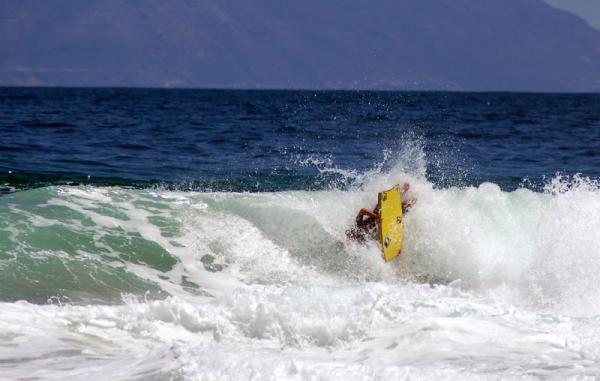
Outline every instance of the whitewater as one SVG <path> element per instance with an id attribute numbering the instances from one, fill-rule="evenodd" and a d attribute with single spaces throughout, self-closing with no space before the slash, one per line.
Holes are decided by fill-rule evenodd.
<path id="1" fill-rule="evenodd" d="M 379 167 L 362 173 L 336 170 L 354 178 L 355 186 L 317 191 L 242 193 L 89 186 L 50 186 L 11 193 L 0 197 L 0 321 L 0 380 L 223 380 L 548 379 L 596 379 L 600 374 L 600 184 L 581 176 L 554 176 L 541 192 L 522 187 L 508 193 L 489 181 L 476 186 L 438 187 L 426 179 L 424 154 L 414 153 L 385 170 Z M 401 258 L 385 264 L 375 243 L 359 245 L 344 239 L 358 209 L 374 205 L 377 191 L 405 181 L 410 182 L 418 203 L 405 218 L 405 245 Z"/>

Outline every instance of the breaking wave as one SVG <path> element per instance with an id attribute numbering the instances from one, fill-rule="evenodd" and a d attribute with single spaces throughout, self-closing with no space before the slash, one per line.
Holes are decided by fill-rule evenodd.
<path id="1" fill-rule="evenodd" d="M 0 198 L 0 293 L 5 324 L 0 332 L 0 350 L 13 353 L 0 366 L 6 378 L 22 377 L 23 365 L 42 378 L 83 378 L 95 374 L 111 375 L 111 379 L 226 379 L 255 377 L 307 379 L 321 374 L 331 378 L 379 379 L 393 377 L 482 378 L 501 367 L 505 376 L 535 376 L 597 374 L 600 337 L 594 332 L 600 312 L 600 286 L 595 277 L 600 271 L 600 185 L 581 176 L 552 178 L 542 192 L 521 188 L 507 193 L 495 184 L 441 188 L 427 180 L 423 151 L 417 145 L 406 147 L 398 158 L 361 174 L 324 165 L 319 168 L 346 176 L 348 187 L 325 190 L 263 193 L 190 192 L 114 187 L 47 187 L 6 194 Z M 346 241 L 344 233 L 359 208 L 374 205 L 377 192 L 402 181 L 410 182 L 418 203 L 406 218 L 405 247 L 402 256 L 390 264 L 382 263 L 376 243 L 361 245 Z M 469 376 L 460 369 L 476 367 Z"/>

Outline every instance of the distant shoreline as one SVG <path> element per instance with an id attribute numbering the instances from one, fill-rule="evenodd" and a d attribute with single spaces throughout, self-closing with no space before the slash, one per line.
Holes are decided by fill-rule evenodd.
<path id="1" fill-rule="evenodd" d="M 352 89 L 336 88 L 332 89 L 314 88 L 280 88 L 276 87 L 272 88 L 263 87 L 259 88 L 195 87 L 171 87 L 139 86 L 24 86 L 0 85 L 0 90 L 11 89 L 37 89 L 60 90 L 118 90 L 135 91 L 140 90 L 145 91 L 149 90 L 162 91 L 196 91 L 219 92 L 293 92 L 320 93 L 412 93 L 416 94 L 423 93 L 473 94 L 505 94 L 560 95 L 595 95 L 600 94 L 600 91 L 534 91 L 512 90 L 444 90 L 429 89 L 425 90 L 405 89 Z"/>

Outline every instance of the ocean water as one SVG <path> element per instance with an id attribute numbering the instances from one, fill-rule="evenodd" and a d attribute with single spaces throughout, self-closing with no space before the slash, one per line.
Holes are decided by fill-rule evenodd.
<path id="1" fill-rule="evenodd" d="M 600 375 L 600 95 L 532 94 L 84 89 L 4 89 L 0 89 L 0 380 L 263 380 L 598 379 Z M 407 180 L 419 202 L 405 218 L 406 240 L 403 254 L 390 264 L 382 261 L 376 244 L 359 245 L 344 239 L 358 209 L 374 205 L 377 192 Z"/>

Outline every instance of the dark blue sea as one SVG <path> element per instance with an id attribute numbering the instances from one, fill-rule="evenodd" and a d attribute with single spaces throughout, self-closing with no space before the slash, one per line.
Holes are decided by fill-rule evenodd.
<path id="1" fill-rule="evenodd" d="M 427 177 L 437 185 L 472 185 L 491 180 L 506 189 L 513 189 L 526 180 L 538 185 L 558 173 L 568 175 L 579 174 L 597 178 L 600 174 L 600 95 L 489 93 L 273 91 L 175 90 L 3 88 L 0 93 L 0 182 L 6 187 L 25 187 L 72 182 L 83 184 L 113 184 L 143 186 L 158 183 L 202 189 L 248 191 L 267 191 L 340 187 L 348 180 L 323 169 L 365 170 L 381 165 L 392 165 L 406 141 L 419 142 L 427 157 Z"/>
<path id="2" fill-rule="evenodd" d="M 501 380 L 597 379 L 600 367 L 600 94 L 463 93 L 4 88 L 0 90 L 0 380 L 405 380 Z M 389 263 L 382 260 L 380 244 L 372 240 L 361 243 L 346 239 L 359 209 L 375 205 L 378 192 L 408 181 L 417 204 L 404 216 L 404 240 L 401 254 Z"/>

